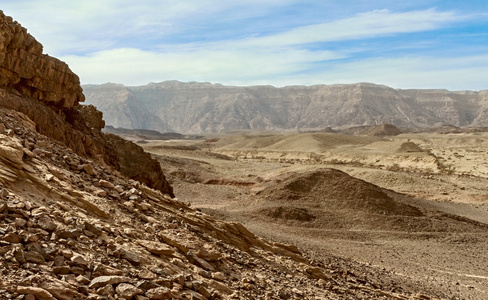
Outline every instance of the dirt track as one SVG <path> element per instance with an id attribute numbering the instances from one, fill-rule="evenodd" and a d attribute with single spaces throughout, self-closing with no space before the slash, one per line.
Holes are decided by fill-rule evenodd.
<path id="1" fill-rule="evenodd" d="M 172 183 L 178 198 L 222 218 L 240 221 L 257 234 L 279 241 L 295 244 L 324 265 L 344 265 L 346 269 L 361 273 L 383 285 L 391 284 L 392 289 L 418 290 L 436 294 L 443 298 L 487 299 L 488 293 L 488 168 L 484 166 L 486 137 L 482 132 L 468 135 L 412 134 L 388 138 L 364 137 L 324 134 L 213 137 L 205 141 L 148 141 L 140 145 L 159 159 Z M 333 183 L 326 174 L 310 188 L 312 178 L 317 170 L 331 169 L 342 170 L 330 172 L 342 178 Z M 285 190 L 291 185 L 301 188 L 298 193 Z"/>

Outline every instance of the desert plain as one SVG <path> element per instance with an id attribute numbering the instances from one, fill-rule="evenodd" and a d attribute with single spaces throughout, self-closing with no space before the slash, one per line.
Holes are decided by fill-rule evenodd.
<path id="1" fill-rule="evenodd" d="M 384 286 L 391 285 L 393 291 L 401 292 L 418 291 L 444 299 L 488 299 L 488 164 L 487 160 L 488 132 L 463 130 L 454 133 L 435 131 L 384 136 L 353 135 L 325 132 L 297 133 L 261 132 L 239 132 L 209 135 L 189 140 L 151 140 L 144 136 L 125 136 L 136 142 L 160 162 L 177 198 L 204 212 L 225 220 L 241 222 L 255 234 L 275 241 L 294 244 L 309 258 L 319 263 L 325 270 L 351 272 L 360 278 Z"/>

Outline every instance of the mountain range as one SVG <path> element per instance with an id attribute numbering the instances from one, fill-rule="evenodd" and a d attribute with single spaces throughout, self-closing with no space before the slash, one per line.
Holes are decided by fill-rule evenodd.
<path id="1" fill-rule="evenodd" d="M 386 123 L 401 127 L 420 128 L 447 125 L 463 127 L 481 127 L 488 126 L 488 90 L 478 91 L 452 91 L 444 90 L 394 89 L 390 87 L 368 83 L 329 85 L 275 87 L 271 86 L 226 86 L 219 84 L 192 82 L 167 81 L 159 83 L 152 83 L 142 86 L 128 86 L 110 83 L 99 85 L 82 85 L 87 104 L 92 104 L 103 112 L 106 124 L 118 128 L 155 130 L 161 132 L 176 132 L 184 134 L 197 134 L 238 130 L 276 130 L 280 131 L 293 130 L 303 131 L 310 130 L 323 130 L 327 128 L 342 128 L 350 126 L 377 125 Z"/>

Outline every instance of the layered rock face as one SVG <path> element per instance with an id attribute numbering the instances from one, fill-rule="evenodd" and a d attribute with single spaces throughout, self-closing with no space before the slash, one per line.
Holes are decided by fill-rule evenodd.
<path id="1" fill-rule="evenodd" d="M 87 103 L 95 105 L 103 112 L 108 125 L 131 129 L 149 129 L 164 132 L 178 132 L 184 134 L 196 134 L 225 131 L 253 129 L 260 130 L 323 130 L 329 127 L 340 128 L 351 126 L 368 126 L 386 123 L 402 127 L 418 128 L 438 126 L 445 124 L 460 126 L 488 126 L 488 91 L 474 92 L 465 91 L 453 92 L 445 90 L 399 90 L 384 86 L 365 83 L 337 85 L 291 86 L 279 88 L 268 86 L 258 86 L 240 87 L 206 83 L 168 81 L 135 87 L 111 84 L 83 86 Z"/>
<path id="2" fill-rule="evenodd" d="M 84 102 L 84 97 L 78 76 L 74 74 L 64 62 L 50 56 L 43 54 L 43 46 L 32 37 L 20 24 L 16 22 L 10 17 L 5 15 L 0 10 L 0 86 L 8 87 L 18 91 L 23 96 L 31 97 L 39 100 L 49 105 L 62 109 L 69 109 L 76 105 L 80 102 Z"/>
<path id="3" fill-rule="evenodd" d="M 22 26 L 5 15 L 0 10 L 0 107 L 11 109 L 22 113 L 34 122 L 36 131 L 54 139 L 70 148 L 79 155 L 96 160 L 103 165 L 111 166 L 130 178 L 135 179 L 174 197 L 171 186 L 167 182 L 158 163 L 142 150 L 139 146 L 124 142 L 120 137 L 104 135 L 100 130 L 106 125 L 102 118 L 103 114 L 91 105 L 86 106 L 78 104 L 85 100 L 78 76 L 73 73 L 65 63 L 42 53 L 42 45 L 33 38 Z"/>

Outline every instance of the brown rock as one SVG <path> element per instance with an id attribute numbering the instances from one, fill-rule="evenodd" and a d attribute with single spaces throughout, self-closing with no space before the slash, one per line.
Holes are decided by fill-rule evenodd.
<path id="1" fill-rule="evenodd" d="M 44 289 L 39 287 L 32 287 L 18 286 L 16 291 L 20 294 L 31 295 L 35 296 L 35 299 L 40 300 L 56 300 L 56 299 L 51 293 Z"/>
<path id="2" fill-rule="evenodd" d="M 43 229 L 49 232 L 52 232 L 56 230 L 57 226 L 48 216 L 44 215 L 38 221 L 38 225 Z"/>
<path id="3" fill-rule="evenodd" d="M 7 234 L 3 237 L 3 240 L 9 243 L 15 244 L 20 243 L 23 241 L 23 237 L 15 233 L 11 232 Z"/>
<path id="4" fill-rule="evenodd" d="M 107 285 L 102 287 L 97 290 L 97 294 L 105 296 L 114 296 L 115 294 L 115 290 L 112 285 Z"/>
<path id="5" fill-rule="evenodd" d="M 190 299 L 199 300 L 205 300 L 208 299 L 204 297 L 204 296 L 197 292 L 192 290 L 186 290 L 185 293 L 189 295 L 192 298 Z"/>
<path id="6" fill-rule="evenodd" d="M 97 190 L 93 192 L 93 194 L 94 196 L 103 197 L 107 196 L 107 192 L 105 190 L 101 189 L 97 189 Z"/>
<path id="7" fill-rule="evenodd" d="M 88 175 L 95 176 L 97 175 L 97 173 L 94 168 L 92 164 L 84 164 L 83 167 L 83 169 Z"/>
<path id="8" fill-rule="evenodd" d="M 23 227 L 27 224 L 27 220 L 20 218 L 16 218 L 15 221 L 15 225 L 18 227 Z"/>
<path id="9" fill-rule="evenodd" d="M 39 264 L 44 264 L 45 262 L 45 260 L 43 256 L 39 253 L 35 251 L 26 251 L 25 253 L 24 251 L 25 260 L 28 262 Z"/>
<path id="10" fill-rule="evenodd" d="M 139 278 L 143 279 L 152 280 L 157 278 L 157 275 L 154 273 L 148 270 L 144 269 L 145 270 L 140 271 L 138 275 Z"/>
<path id="11" fill-rule="evenodd" d="M 81 275 L 85 274 L 85 268 L 80 266 L 71 266 L 70 269 L 70 273 L 77 275 Z"/>
<path id="12" fill-rule="evenodd" d="M 205 260 L 196 256 L 193 252 L 189 251 L 186 255 L 187 258 L 191 263 L 201 267 L 209 271 L 215 271 L 215 268 Z"/>
<path id="13" fill-rule="evenodd" d="M 114 189 L 115 187 L 115 185 L 108 181 L 102 179 L 102 180 L 99 181 L 100 186 L 111 189 Z"/>
<path id="14" fill-rule="evenodd" d="M 65 263 L 65 257 L 61 255 L 59 255 L 54 257 L 54 265 L 57 266 L 63 266 L 67 265 Z"/>
<path id="15" fill-rule="evenodd" d="M 99 265 L 95 267 L 93 271 L 108 276 L 120 276 L 125 275 L 125 272 L 122 270 L 108 266 L 100 265 Z"/>
<path id="16" fill-rule="evenodd" d="M 327 279 L 327 277 L 320 268 L 316 267 L 310 267 L 306 269 L 306 273 L 310 275 L 309 276 L 315 279 Z"/>
<path id="17" fill-rule="evenodd" d="M 111 134 L 107 134 L 106 137 L 116 152 L 119 160 L 120 171 L 128 177 L 135 180 L 145 183 L 149 186 L 162 192 L 169 195 L 174 198 L 173 188 L 168 183 L 162 171 L 159 163 L 156 159 L 152 158 L 150 154 L 146 153 L 141 147 L 120 137 Z"/>
<path id="18" fill-rule="evenodd" d="M 205 286 L 201 285 L 200 285 L 197 290 L 197 292 L 201 294 L 203 296 L 208 299 L 209 298 L 211 297 L 211 293 L 210 292 Z"/>
<path id="19" fill-rule="evenodd" d="M 62 230 L 57 230 L 55 234 L 57 235 L 55 236 L 61 239 L 73 239 L 78 238 L 81 234 L 82 233 L 80 230 L 76 229 L 70 229 L 66 230 L 64 229 L 60 229 Z"/>
<path id="20" fill-rule="evenodd" d="M 84 276 L 80 275 L 77 278 L 76 276 L 76 281 L 82 284 L 87 285 L 90 283 L 90 280 Z"/>
<path id="21" fill-rule="evenodd" d="M 53 274 L 58 275 L 66 275 L 70 273 L 71 268 L 68 266 L 57 266 L 53 267 Z"/>
<path id="22" fill-rule="evenodd" d="M 123 249 L 121 249 L 120 254 L 121 254 L 121 258 L 125 259 L 131 263 L 132 264 L 137 266 L 138 265 L 141 263 L 141 257 L 137 254 L 133 252 Z"/>
<path id="23" fill-rule="evenodd" d="M 36 300 L 36 296 L 35 296 L 31 294 L 27 295 L 26 294 L 23 300 Z"/>
<path id="24" fill-rule="evenodd" d="M 109 285 L 121 283 L 130 282 L 131 278 L 130 277 L 120 276 L 100 276 L 93 279 L 92 280 L 89 285 L 89 288 L 97 289 L 97 288 Z"/>
<path id="25" fill-rule="evenodd" d="M 167 236 L 160 233 L 157 235 L 164 240 L 165 243 L 174 247 L 181 251 L 181 252 L 186 253 L 189 251 L 189 248 L 181 243 Z"/>
<path id="26" fill-rule="evenodd" d="M 91 232 L 97 236 L 101 235 L 103 232 L 102 230 L 87 222 L 85 222 L 84 225 L 86 230 L 90 231 Z"/>
<path id="27" fill-rule="evenodd" d="M 169 288 L 163 287 L 159 287 L 148 290 L 145 294 L 145 296 L 152 300 L 157 300 L 162 299 L 160 300 L 168 299 L 172 299 L 172 294 Z"/>
<path id="28" fill-rule="evenodd" d="M 15 249 L 13 253 L 16 260 L 21 264 L 26 263 L 25 254 L 22 248 L 19 247 Z"/>
<path id="29" fill-rule="evenodd" d="M 222 256 L 219 252 L 214 249 L 214 246 L 209 243 L 207 243 L 202 246 L 204 247 L 200 247 L 196 253 L 197 256 L 208 261 L 218 261 Z"/>
<path id="30" fill-rule="evenodd" d="M 20 112 L 26 116 L 23 120 L 23 126 L 35 130 L 64 144 L 80 155 L 94 159 L 103 164 L 107 164 L 127 175 L 174 197 L 171 187 L 164 177 L 159 163 L 148 154 L 143 152 L 133 143 L 126 144 L 120 139 L 103 134 L 101 130 L 105 125 L 101 112 L 91 105 L 79 105 L 84 99 L 78 76 L 73 73 L 65 63 L 42 53 L 42 45 L 35 40 L 20 24 L 0 12 L 0 88 L 0 106 Z M 20 169 L 22 165 L 22 148 L 16 149 L 0 145 L 0 157 Z M 9 129 L 13 136 L 14 131 Z M 74 168 L 79 169 L 77 164 Z"/>
<path id="31" fill-rule="evenodd" d="M 50 292 L 56 299 L 61 300 L 68 300 L 77 299 L 81 298 L 81 294 L 76 291 L 75 287 L 66 282 L 52 278 L 48 279 L 40 284 L 40 287 Z"/>
<path id="32" fill-rule="evenodd" d="M 166 244 L 158 242 L 142 240 L 139 240 L 138 243 L 139 244 L 144 247 L 150 252 L 157 255 L 163 255 L 170 256 L 174 254 L 175 250 L 174 248 Z"/>
<path id="33" fill-rule="evenodd" d="M 162 286 L 169 288 L 171 287 L 171 282 L 167 280 L 168 284 L 166 285 L 161 283 L 161 280 L 153 281 L 145 280 L 141 280 L 135 284 L 136 287 L 141 289 L 145 291 L 156 288 Z"/>
<path id="34" fill-rule="evenodd" d="M 220 282 L 212 280 L 211 279 L 208 283 L 208 286 L 213 289 L 222 293 L 223 294 L 229 295 L 233 293 L 233 290 L 228 286 Z"/>
<path id="35" fill-rule="evenodd" d="M 144 291 L 130 284 L 126 283 L 122 283 L 117 286 L 115 290 L 117 294 L 121 297 L 125 299 L 131 299 L 137 295 L 141 295 L 144 294 Z"/>
<path id="36" fill-rule="evenodd" d="M 8 146 L 2 145 L 0 145 L 0 160 L 2 160 L 10 164 L 14 167 L 18 169 L 21 169 L 23 164 L 22 158 L 24 153 L 23 153 L 22 149 L 16 149 Z"/>
<path id="37" fill-rule="evenodd" d="M 80 266 L 86 267 L 90 264 L 89 263 L 83 256 L 79 255 L 75 255 L 70 259 L 73 264 Z"/>
<path id="38" fill-rule="evenodd" d="M 7 203 L 3 202 L 1 203 L 0 204 L 0 213 L 3 213 L 4 211 L 8 211 L 8 207 Z M 4 197 L 2 194 L 2 198 Z M 6 190 L 1 190 L 4 191 Z"/>
<path id="39" fill-rule="evenodd" d="M 215 272 L 211 274 L 212 279 L 214 279 L 220 281 L 224 281 L 226 279 L 225 275 L 221 272 Z"/>

